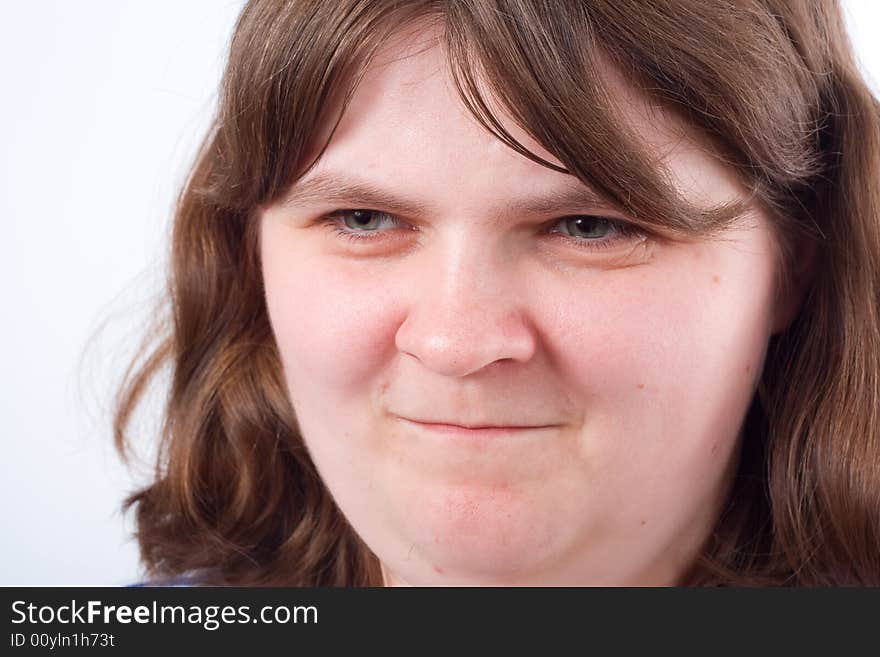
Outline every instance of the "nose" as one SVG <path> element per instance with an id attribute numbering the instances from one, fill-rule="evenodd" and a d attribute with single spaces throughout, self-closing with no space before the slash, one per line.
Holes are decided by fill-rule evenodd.
<path id="1" fill-rule="evenodd" d="M 512 272 L 514 267 L 490 260 L 485 250 L 473 248 L 450 249 L 438 257 L 422 263 L 423 267 L 414 272 L 408 311 L 395 336 L 396 349 L 415 358 L 426 368 L 448 377 L 464 377 L 499 361 L 527 362 L 535 354 L 537 339 L 523 301 L 524 291 Z"/>

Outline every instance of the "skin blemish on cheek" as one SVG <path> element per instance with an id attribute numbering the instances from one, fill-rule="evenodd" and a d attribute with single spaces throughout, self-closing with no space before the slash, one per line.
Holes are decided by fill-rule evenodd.
<path id="1" fill-rule="evenodd" d="M 713 283 L 717 285 L 718 284 L 720 284 L 720 277 L 717 275 L 713 275 L 712 280 Z"/>
<path id="2" fill-rule="evenodd" d="M 443 569 L 436 565 L 434 565 L 433 568 L 434 572 L 439 573 L 437 574 L 442 574 L 444 573 Z"/>
<path id="3" fill-rule="evenodd" d="M 636 385 L 637 389 L 643 389 L 645 388 L 645 384 L 641 383 L 640 383 Z"/>

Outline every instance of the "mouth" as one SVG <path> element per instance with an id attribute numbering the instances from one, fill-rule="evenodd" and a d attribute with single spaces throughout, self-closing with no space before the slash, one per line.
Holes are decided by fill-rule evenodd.
<path id="1" fill-rule="evenodd" d="M 432 433 L 479 438 L 486 438 L 498 436 L 513 435 L 556 428 L 560 425 L 465 425 L 441 422 L 426 422 L 402 418 L 404 422 L 415 426 Z"/>

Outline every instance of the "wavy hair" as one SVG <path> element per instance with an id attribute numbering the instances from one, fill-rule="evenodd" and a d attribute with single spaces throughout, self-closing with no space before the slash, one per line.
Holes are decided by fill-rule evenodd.
<path id="1" fill-rule="evenodd" d="M 328 586 L 382 585 L 379 562 L 337 508 L 306 451 L 283 381 L 281 364 L 267 315 L 258 252 L 258 208 L 275 200 L 316 161 L 308 155 L 326 144 L 326 126 L 336 125 L 369 61 L 392 33 L 426 20 L 440 26 L 444 49 L 462 101 L 486 129 L 526 157 L 579 178 L 636 218 L 693 235 L 709 236 L 725 227 L 734 214 L 703 214 L 682 200 L 647 151 L 621 122 L 601 70 L 609 61 L 638 89 L 707 137 L 771 216 L 785 263 L 779 285 L 803 285 L 803 301 L 788 328 L 772 337 L 758 389 L 743 425 L 741 457 L 728 504 L 682 585 L 880 585 L 880 106 L 858 72 L 838 3 L 833 0 L 650 0 L 251 0 L 235 26 L 215 119 L 178 199 L 174 220 L 165 314 L 120 386 L 114 420 L 115 443 L 125 457 L 133 414 L 161 369 L 170 367 L 171 376 L 154 479 L 125 502 L 134 509 L 143 564 L 154 582 L 189 575 L 210 584 Z M 507 132 L 492 110 L 494 101 L 565 166 L 561 169 L 531 153 Z"/>

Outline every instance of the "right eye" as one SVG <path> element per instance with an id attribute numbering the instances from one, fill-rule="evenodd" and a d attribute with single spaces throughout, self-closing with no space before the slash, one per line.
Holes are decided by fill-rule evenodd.
<path id="1" fill-rule="evenodd" d="M 345 209 L 335 211 L 324 216 L 321 221 L 339 235 L 351 240 L 380 239 L 387 230 L 381 230 L 382 227 L 393 228 L 399 227 L 397 220 L 389 214 L 379 211 L 363 209 Z"/>

